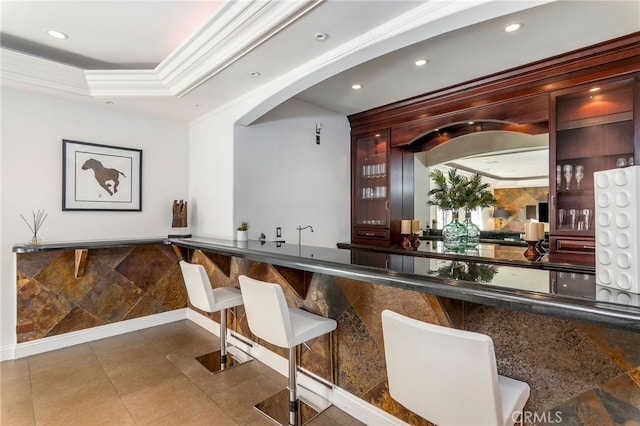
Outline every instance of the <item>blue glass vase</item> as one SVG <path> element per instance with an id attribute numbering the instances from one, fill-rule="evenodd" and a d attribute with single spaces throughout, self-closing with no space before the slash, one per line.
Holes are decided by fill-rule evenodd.
<path id="1" fill-rule="evenodd" d="M 458 213 L 453 213 L 453 220 L 443 228 L 442 232 L 445 248 L 456 251 L 465 249 L 467 242 L 467 229 L 460 221 L 459 223 Z"/>

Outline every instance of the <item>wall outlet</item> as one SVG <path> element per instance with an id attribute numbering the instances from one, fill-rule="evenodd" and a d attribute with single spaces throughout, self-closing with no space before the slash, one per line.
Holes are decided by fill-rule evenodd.
<path id="1" fill-rule="evenodd" d="M 282 236 L 281 233 L 281 227 L 276 227 L 276 238 L 280 238 Z"/>

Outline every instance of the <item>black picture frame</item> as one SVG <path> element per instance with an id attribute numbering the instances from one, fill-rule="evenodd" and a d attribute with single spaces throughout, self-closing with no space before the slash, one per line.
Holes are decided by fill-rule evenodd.
<path id="1" fill-rule="evenodd" d="M 80 210 L 85 211 L 142 211 L 142 150 L 62 139 L 62 211 L 69 211 Z"/>

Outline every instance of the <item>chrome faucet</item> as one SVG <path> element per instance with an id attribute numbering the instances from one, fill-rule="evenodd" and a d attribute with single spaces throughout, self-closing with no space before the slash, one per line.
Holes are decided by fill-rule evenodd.
<path id="1" fill-rule="evenodd" d="M 304 227 L 302 227 L 299 225 L 296 229 L 298 230 L 299 234 L 298 244 L 301 245 L 301 231 L 305 229 L 310 228 L 311 232 L 315 232 L 313 231 L 313 227 L 309 225 Z"/>

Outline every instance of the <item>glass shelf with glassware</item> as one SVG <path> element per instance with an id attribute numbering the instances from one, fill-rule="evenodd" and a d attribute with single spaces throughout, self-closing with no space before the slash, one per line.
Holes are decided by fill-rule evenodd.
<path id="1" fill-rule="evenodd" d="M 375 187 L 363 187 L 361 192 L 361 199 L 366 201 L 381 200 L 387 200 L 387 186 L 377 186 Z"/>
<path id="2" fill-rule="evenodd" d="M 384 162 L 373 164 L 362 164 L 362 179 L 371 179 L 386 178 L 386 163 Z"/>
<path id="3" fill-rule="evenodd" d="M 352 137 L 352 241 L 363 243 L 367 241 L 372 241 L 377 244 L 388 244 L 390 232 L 389 183 L 389 130 L 367 132 L 367 133 Z"/>
<path id="4" fill-rule="evenodd" d="M 595 224 L 593 218 L 595 211 L 594 172 L 633 165 L 636 149 L 634 140 L 637 114 L 633 108 L 636 101 L 637 84 L 635 76 L 627 76 L 592 82 L 551 93 L 550 138 L 550 197 L 551 201 L 550 216 L 550 257 L 559 260 L 569 260 L 593 256 L 595 249 Z"/>
<path id="5" fill-rule="evenodd" d="M 556 229 L 558 231 L 568 231 L 572 233 L 576 231 L 583 231 L 579 234 L 594 234 L 594 224 L 593 220 L 594 208 L 559 208 Z"/>
<path id="6" fill-rule="evenodd" d="M 597 157 L 589 157 L 557 159 L 556 170 L 556 190 L 559 195 L 566 193 L 578 193 L 590 196 L 593 192 L 593 173 L 597 171 L 612 169 L 618 167 L 627 167 L 634 164 L 634 158 L 632 153 L 626 153 L 608 155 Z"/>

